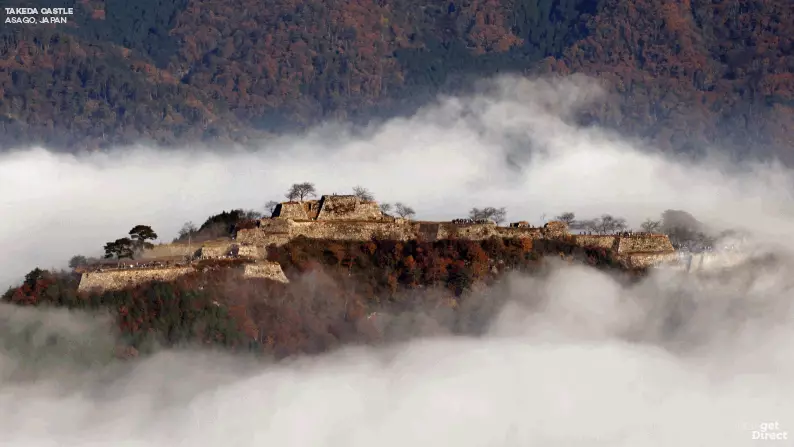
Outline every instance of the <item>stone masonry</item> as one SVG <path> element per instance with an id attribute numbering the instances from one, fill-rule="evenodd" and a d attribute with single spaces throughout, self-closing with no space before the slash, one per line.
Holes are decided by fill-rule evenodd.
<path id="1" fill-rule="evenodd" d="M 660 234 L 575 235 L 569 233 L 567 225 L 562 222 L 552 221 L 539 228 L 532 227 L 523 221 L 502 228 L 493 223 L 466 223 L 413 221 L 394 217 L 382 213 L 377 203 L 362 201 L 354 196 L 324 196 L 317 200 L 298 202 L 286 202 L 277 206 L 272 216 L 258 221 L 255 227 L 237 230 L 236 236 L 239 252 L 255 258 L 263 258 L 267 246 L 281 246 L 293 239 L 302 236 L 310 239 L 364 241 L 373 239 L 412 240 L 423 240 L 430 241 L 448 239 L 484 240 L 492 237 L 538 239 L 566 238 L 583 247 L 598 247 L 610 250 L 625 265 L 633 267 L 651 266 L 670 261 L 676 258 L 674 249 L 667 236 Z"/>
<path id="2" fill-rule="evenodd" d="M 100 291 L 99 292 L 119 290 L 152 281 L 161 281 L 166 282 L 175 280 L 182 276 L 196 271 L 193 266 L 172 267 L 150 268 L 124 268 L 85 272 L 81 275 L 81 279 L 78 288 L 78 292 Z M 289 282 L 280 265 L 274 262 L 260 260 L 250 264 L 246 264 L 241 267 L 243 276 L 247 278 L 263 278 L 285 283 Z"/>

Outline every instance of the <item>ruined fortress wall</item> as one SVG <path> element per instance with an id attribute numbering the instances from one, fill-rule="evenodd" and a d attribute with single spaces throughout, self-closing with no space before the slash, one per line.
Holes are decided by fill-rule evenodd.
<path id="1" fill-rule="evenodd" d="M 418 225 L 412 223 L 402 224 L 387 222 L 370 221 L 366 222 L 324 221 L 315 222 L 292 222 L 290 234 L 293 237 L 302 236 L 315 239 L 340 240 L 369 240 L 375 237 L 402 240 L 416 239 Z"/>
<path id="2" fill-rule="evenodd" d="M 218 245 L 202 246 L 199 251 L 199 256 L 202 258 L 218 258 L 230 254 L 231 250 L 231 244 L 226 243 L 228 244 Z"/>
<path id="3" fill-rule="evenodd" d="M 623 265 L 630 268 L 641 268 L 650 267 L 662 264 L 677 262 L 679 261 L 679 255 L 675 252 L 671 252 L 649 253 L 645 252 L 643 253 L 632 253 L 620 256 L 620 260 Z"/>
<path id="4" fill-rule="evenodd" d="M 145 250 L 141 255 L 141 259 L 160 258 L 182 256 L 188 255 L 195 251 L 199 248 L 199 244 L 190 244 L 175 243 L 171 244 L 164 244 L 156 245 L 151 249 Z"/>
<path id="5" fill-rule="evenodd" d="M 240 245 L 238 249 L 238 256 L 242 257 L 246 257 L 256 259 L 262 259 L 266 258 L 266 252 L 265 245 L 260 246 L 248 245 Z"/>
<path id="6" fill-rule="evenodd" d="M 577 245 L 584 247 L 596 247 L 608 249 L 613 249 L 614 245 L 616 241 L 616 236 L 612 235 L 574 235 L 575 240 Z"/>
<path id="7" fill-rule="evenodd" d="M 317 220 L 353 220 L 357 221 L 376 220 L 381 219 L 383 215 L 377 203 L 373 201 L 361 201 L 357 196 L 323 196 L 320 205 L 320 210 L 317 216 Z"/>
<path id="8" fill-rule="evenodd" d="M 544 237 L 553 239 L 565 237 L 570 235 L 568 226 L 565 222 L 557 221 L 550 221 L 544 225 L 543 232 Z"/>
<path id="9" fill-rule="evenodd" d="M 172 281 L 179 277 L 194 271 L 193 267 L 173 267 L 169 268 L 133 269 L 112 270 L 99 272 L 90 272 L 82 274 L 78 289 L 79 292 L 85 292 L 93 289 L 97 289 L 102 291 L 111 290 L 120 290 L 127 287 L 150 281 Z"/>
<path id="10" fill-rule="evenodd" d="M 282 218 L 294 219 L 301 220 L 307 220 L 308 218 L 304 204 L 300 202 L 285 202 L 278 205 L 275 211 L 275 215 Z"/>
<path id="11" fill-rule="evenodd" d="M 292 221 L 283 219 L 263 219 L 259 228 L 242 229 L 237 231 L 236 236 L 236 241 L 241 245 L 268 245 L 266 242 L 270 240 L 272 235 L 282 235 L 289 236 L 291 232 L 291 227 Z"/>
<path id="12" fill-rule="evenodd" d="M 646 235 L 620 236 L 617 240 L 617 246 L 615 251 L 619 254 L 637 252 L 664 252 L 673 251 L 674 249 L 667 235 L 648 234 Z"/>
<path id="13" fill-rule="evenodd" d="M 496 231 L 501 237 L 508 238 L 521 238 L 538 239 L 543 237 L 543 230 L 539 228 L 517 227 L 498 227 Z"/>
<path id="14" fill-rule="evenodd" d="M 278 233 L 285 232 L 289 232 L 291 225 L 291 221 L 286 219 L 277 218 L 275 219 L 263 219 L 259 221 L 259 229 L 265 230 L 265 231 Z M 239 231 L 238 233 L 238 241 L 239 239 Z"/>
<path id="15" fill-rule="evenodd" d="M 487 239 L 491 237 L 498 236 L 497 227 L 494 223 L 461 225 L 444 222 L 439 227 L 437 239 L 448 239 L 453 238 L 475 240 L 480 240 Z"/>
<path id="16" fill-rule="evenodd" d="M 268 262 L 259 262 L 252 264 L 246 264 L 243 268 L 243 277 L 248 278 L 261 278 L 268 279 L 284 283 L 288 283 L 289 281 L 282 269 L 280 264 L 273 262 Z"/>

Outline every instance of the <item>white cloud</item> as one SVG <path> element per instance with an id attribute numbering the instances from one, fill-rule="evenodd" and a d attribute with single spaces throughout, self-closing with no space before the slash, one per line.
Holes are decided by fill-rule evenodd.
<path id="1" fill-rule="evenodd" d="M 387 352 L 357 349 L 267 368 L 242 367 L 239 360 L 207 354 L 161 354 L 127 371 L 97 367 L 89 372 L 52 366 L 35 383 L 3 378 L 0 388 L 0 440 L 15 445 L 287 445 L 291 446 L 426 445 L 575 445 L 590 446 L 751 445 L 751 433 L 738 425 L 779 421 L 780 429 L 793 431 L 794 358 L 787 347 L 792 340 L 791 264 L 781 260 L 778 264 L 735 267 L 723 276 L 682 278 L 664 271 L 636 285 L 627 285 L 596 271 L 566 266 L 542 278 L 515 277 L 486 293 L 507 293 L 511 301 L 484 338 L 424 338 Z M 582 217 L 608 212 L 626 217 L 635 224 L 668 208 L 685 209 L 706 223 L 752 228 L 758 240 L 779 242 L 781 251 L 790 251 L 792 222 L 791 173 L 778 166 L 736 167 L 715 158 L 699 163 L 670 159 L 606 131 L 576 127 L 569 118 L 582 101 L 598 100 L 598 90 L 579 79 L 551 82 L 504 78 L 472 97 L 445 99 L 409 119 L 396 119 L 359 137 L 332 126 L 302 136 L 283 139 L 254 151 L 168 152 L 136 147 L 110 155 L 58 156 L 38 148 L 0 156 L 0 198 L 4 217 L 0 222 L 0 282 L 16 280 L 34 266 L 64 263 L 71 254 L 92 252 L 138 223 L 148 223 L 169 240 L 185 220 L 201 221 L 210 214 L 235 207 L 261 208 L 268 199 L 279 198 L 292 182 L 313 181 L 321 192 L 345 192 L 358 183 L 370 188 L 380 200 L 413 204 L 422 219 L 464 216 L 470 206 L 507 206 L 512 221 L 573 210 Z M 21 357 L 7 342 L 0 354 L 1 372 Z M 507 162 L 508 156 L 521 161 L 519 168 Z"/>

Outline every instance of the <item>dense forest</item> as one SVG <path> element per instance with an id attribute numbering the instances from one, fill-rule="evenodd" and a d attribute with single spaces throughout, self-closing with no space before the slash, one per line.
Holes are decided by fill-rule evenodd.
<path id="1" fill-rule="evenodd" d="M 410 335 L 440 333 L 481 334 L 507 299 L 507 294 L 492 286 L 511 271 L 543 276 L 551 259 L 580 263 L 611 271 L 631 281 L 641 277 L 644 272 L 623 270 L 607 250 L 576 247 L 571 241 L 537 241 L 494 238 L 482 241 L 454 240 L 427 242 L 370 241 L 366 242 L 321 241 L 298 238 L 282 247 L 269 249 L 268 258 L 280 263 L 290 280 L 287 285 L 263 279 L 244 279 L 233 269 L 222 268 L 241 260 L 205 260 L 199 266 L 199 271 L 168 283 L 153 282 L 118 291 L 99 293 L 78 293 L 79 273 L 33 269 L 20 286 L 12 288 L 2 295 L 2 301 L 22 306 L 69 308 L 86 312 L 110 313 L 116 321 L 117 351 L 120 356 L 132 356 L 153 351 L 158 348 L 203 345 L 279 358 L 301 353 L 319 353 L 347 344 L 399 341 Z"/>
<path id="2" fill-rule="evenodd" d="M 39 141 L 54 147 L 93 149 L 141 140 L 169 144 L 191 140 L 241 142 L 328 119 L 362 120 L 409 112 L 438 93 L 464 90 L 472 78 L 498 73 L 555 74 L 586 73 L 604 80 L 613 94 L 607 103 L 584 112 L 581 122 L 601 124 L 649 139 L 668 150 L 692 152 L 710 143 L 728 145 L 740 155 L 749 151 L 772 151 L 790 162 L 794 118 L 792 37 L 794 33 L 794 4 L 788 0 L 474 0 L 313 0 L 309 1 L 197 0 L 64 0 L 57 5 L 76 9 L 66 25 L 6 25 L 0 29 L 0 118 L 3 147 Z M 6 6 L 52 7 L 51 2 L 10 0 Z"/>

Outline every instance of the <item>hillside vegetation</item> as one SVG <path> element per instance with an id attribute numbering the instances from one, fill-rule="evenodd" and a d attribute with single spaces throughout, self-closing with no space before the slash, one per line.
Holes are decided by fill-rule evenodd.
<path id="1" fill-rule="evenodd" d="M 614 95 L 608 103 L 583 113 L 582 122 L 601 124 L 651 139 L 668 150 L 696 151 L 705 143 L 729 144 L 738 152 L 769 150 L 790 161 L 794 123 L 792 37 L 794 33 L 794 3 L 786 0 L 471 0 L 456 1 L 374 0 L 251 1 L 187 0 L 88 0 L 67 2 L 76 9 L 68 24 L 32 26 L 8 25 L 0 29 L 0 130 L 4 147 L 35 141 L 68 148 L 94 148 L 144 139 L 166 144 L 191 140 L 224 141 L 266 137 L 269 132 L 308 125 L 327 118 L 361 120 L 409 111 L 439 92 L 453 92 L 464 88 L 472 77 L 507 72 L 542 74 L 587 73 L 602 79 Z M 52 6 L 39 1 L 12 0 L 8 6 Z"/>
<path id="2" fill-rule="evenodd" d="M 69 272 L 31 271 L 21 286 L 10 289 L 1 297 L 3 301 L 23 306 L 60 307 L 91 312 L 110 311 L 116 320 L 119 352 L 124 354 L 148 352 L 159 346 L 173 347 L 200 344 L 281 357 L 299 353 L 319 353 L 347 343 L 376 343 L 394 341 L 419 333 L 481 334 L 507 299 L 507 294 L 484 286 L 492 286 L 508 272 L 517 271 L 532 275 L 544 274 L 547 258 L 587 264 L 624 273 L 628 279 L 639 277 L 643 271 L 623 271 L 607 250 L 576 247 L 571 242 L 494 239 L 482 241 L 454 240 L 431 242 L 398 242 L 394 241 L 338 242 L 297 238 L 284 246 L 269 249 L 268 258 L 280 263 L 291 282 L 286 284 L 260 279 L 244 279 L 232 270 L 207 268 L 230 261 L 203 261 L 203 272 L 187 275 L 174 282 L 142 284 L 122 291 L 86 294 L 77 292 L 79 275 Z"/>

